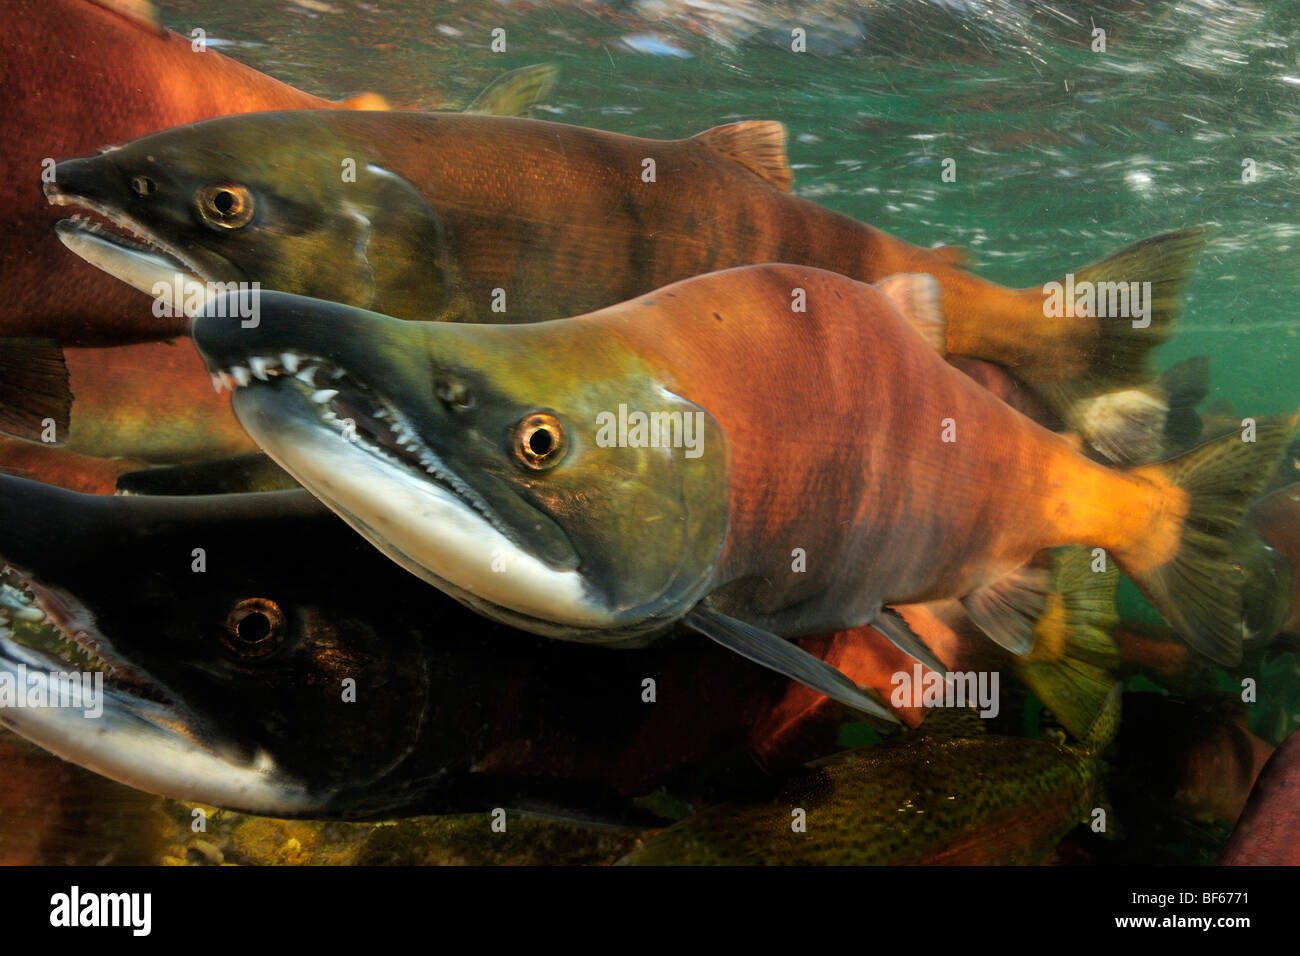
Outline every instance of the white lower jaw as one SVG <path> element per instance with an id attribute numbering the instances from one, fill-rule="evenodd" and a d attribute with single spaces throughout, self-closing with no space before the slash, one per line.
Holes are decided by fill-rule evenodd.
<path id="1" fill-rule="evenodd" d="M 400 465 L 389 462 L 349 442 L 324 424 L 287 423 L 264 414 L 261 404 L 243 388 L 234 395 L 234 408 L 248 435 L 284 469 L 382 551 L 406 569 L 441 588 L 448 584 L 462 592 L 451 596 L 469 600 L 486 613 L 485 604 L 549 623 L 581 630 L 607 628 L 612 622 L 610 613 L 592 602 L 579 572 L 554 570 L 517 546 L 453 493 Z M 512 617 L 507 622 L 527 627 Z"/>
<path id="2" fill-rule="evenodd" d="M 196 744 L 175 728 L 178 719 L 166 706 L 105 689 L 102 715 L 89 718 L 82 709 L 49 707 L 0 708 L 0 724 L 65 760 L 137 789 L 181 800 L 196 801 L 263 815 L 300 815 L 323 809 L 325 799 L 311 796 L 303 786 L 285 777 L 266 753 L 260 753 L 254 766 L 237 766 Z M 50 670 L 72 670 L 0 636 L 0 671 L 17 680 L 19 663 L 27 666 L 26 681 L 47 682 Z"/>
<path id="3" fill-rule="evenodd" d="M 165 255 L 122 245 L 89 230 L 62 228 L 57 230 L 58 238 L 68 249 L 88 263 L 148 295 L 156 295 L 160 283 L 171 289 L 180 281 L 186 288 L 199 287 L 204 289 L 204 304 L 217 293 L 209 292 L 204 280 Z M 191 316 L 202 311 L 202 307 L 185 309 L 186 315 Z M 182 297 L 178 305 L 185 306 L 188 296 Z"/>

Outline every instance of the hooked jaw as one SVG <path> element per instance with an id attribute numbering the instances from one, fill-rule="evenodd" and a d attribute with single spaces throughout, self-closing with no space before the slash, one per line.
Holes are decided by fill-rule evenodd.
<path id="1" fill-rule="evenodd" d="M 104 178 L 100 157 L 68 160 L 55 166 L 55 181 L 44 184 L 43 189 L 49 204 L 77 209 L 70 218 L 59 221 L 55 227 L 56 236 L 72 252 L 90 264 L 148 295 L 155 295 L 160 283 L 171 289 L 181 286 L 205 286 L 207 282 L 230 280 L 233 268 L 231 264 L 192 245 L 184 248 L 168 242 L 154 230 L 127 212 L 123 205 L 104 193 L 98 182 Z M 177 303 L 177 311 L 185 309 L 185 301 Z"/>
<path id="2" fill-rule="evenodd" d="M 424 434 L 428 426 L 410 402 L 392 396 L 413 383 L 389 382 L 368 367 L 381 347 L 410 348 L 410 340 L 384 341 L 384 323 L 406 324 L 346 307 L 277 293 L 262 293 L 258 328 L 249 329 L 211 314 L 195 319 L 192 332 L 217 386 L 234 388 L 233 406 L 248 434 L 280 465 L 396 563 L 482 613 L 538 633 L 569 637 L 608 626 L 612 614 L 593 596 L 561 531 L 546 515 L 529 509 L 528 520 L 549 545 L 556 561 L 545 560 L 522 543 L 514 524 L 502 515 L 502 505 L 522 511 L 524 502 L 495 487 L 476 486 L 455 471 Z M 348 324 L 364 319 L 365 328 Z"/>
<path id="3" fill-rule="evenodd" d="M 214 728 L 178 701 L 177 696 L 145 670 L 128 661 L 100 631 L 93 615 L 69 590 L 43 584 L 26 572 L 7 564 L 0 587 L 0 684 L 7 684 L 15 696 L 10 706 L 0 707 L 0 724 L 60 757 L 129 786 L 181 800 L 195 800 L 254 813 L 294 815 L 324 808 L 325 800 L 285 773 L 263 749 L 241 756 L 214 745 Z M 86 692 L 68 696 L 69 681 L 87 686 Z M 19 636 L 42 643 L 44 650 L 20 642 Z M 43 702 L 37 706 L 19 704 L 19 700 Z M 36 625 L 44 625 L 39 633 L 27 634 Z"/>

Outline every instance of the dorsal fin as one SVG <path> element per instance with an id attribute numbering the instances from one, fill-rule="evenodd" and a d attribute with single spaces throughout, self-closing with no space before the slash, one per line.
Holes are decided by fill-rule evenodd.
<path id="1" fill-rule="evenodd" d="M 888 298 L 894 306 L 925 339 L 933 348 L 942 353 L 946 352 L 946 321 L 941 304 L 941 290 L 938 282 L 933 276 L 923 273 L 904 273 L 888 276 L 876 283 L 875 287 Z"/>
<path id="2" fill-rule="evenodd" d="M 95 4 L 106 10 L 119 15 L 155 34 L 166 34 L 158 9 L 148 0 L 90 0 Z"/>
<path id="3" fill-rule="evenodd" d="M 781 191 L 790 192 L 793 181 L 793 174 L 789 167 L 785 153 L 786 131 L 782 123 L 775 121 L 744 121 L 711 128 L 697 135 L 693 139 L 726 158 L 748 169 Z"/>

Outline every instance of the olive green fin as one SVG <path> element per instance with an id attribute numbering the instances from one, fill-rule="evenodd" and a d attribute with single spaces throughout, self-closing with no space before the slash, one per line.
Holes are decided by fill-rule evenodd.
<path id="1" fill-rule="evenodd" d="M 783 638 L 700 605 L 684 616 L 683 623 L 732 651 L 766 668 L 775 671 L 855 710 L 894 724 L 900 723 L 889 709 L 866 695 L 842 672 Z"/>
<path id="2" fill-rule="evenodd" d="M 239 456 L 198 463 L 142 469 L 121 474 L 116 483 L 116 493 L 126 495 L 203 495 L 286 490 L 301 487 L 293 478 L 266 455 L 258 452 Z"/>
<path id="3" fill-rule="evenodd" d="M 1216 663 L 1230 667 L 1241 661 L 1243 639 L 1248 630 L 1243 603 L 1244 579 L 1231 542 L 1248 505 L 1266 482 L 1292 433 L 1290 425 L 1264 422 L 1256 427 L 1253 441 L 1245 441 L 1238 431 L 1199 446 L 1166 462 L 1135 468 L 1129 473 L 1137 477 L 1149 476 L 1158 483 L 1171 482 L 1188 494 L 1185 518 L 1169 510 L 1161 516 L 1166 525 L 1156 529 L 1151 537 L 1177 540 L 1179 546 L 1173 557 L 1152 568 L 1142 552 L 1147 543 L 1139 541 L 1116 555 L 1121 565 L 1168 623 L 1193 647 Z"/>
<path id="4" fill-rule="evenodd" d="M 1049 569 L 1030 563 L 1007 574 L 992 583 L 961 598 L 961 603 L 975 624 L 996 643 L 1016 655 L 1028 654 L 1035 645 L 1035 626 L 1046 609 L 1053 585 Z"/>
<path id="5" fill-rule="evenodd" d="M 525 116 L 553 90 L 558 74 L 558 68 L 551 64 L 538 64 L 511 71 L 498 78 L 482 91 L 466 109 L 466 113 L 516 117 Z"/>
<path id="6" fill-rule="evenodd" d="M 1159 448 L 1164 426 L 1163 399 L 1148 361 L 1152 350 L 1172 336 L 1183 288 L 1209 232 L 1204 226 L 1175 231 L 1144 239 L 1099 262 L 1074 271 L 1074 287 L 1088 281 L 1095 288 L 1102 283 L 1150 283 L 1145 319 L 1122 316 L 1101 317 L 1087 356 L 1087 366 L 1077 378 L 1063 381 L 1036 377 L 1030 368 L 1016 373 L 1031 383 L 1070 429 L 1079 432 L 1108 459 L 1129 462 L 1141 459 Z M 1097 399 L 1109 393 L 1122 393 L 1097 406 Z"/>
<path id="7" fill-rule="evenodd" d="M 1052 589 L 1044 612 L 1036 623 L 1033 651 L 1013 660 L 1011 667 L 1019 679 L 1030 689 L 1074 738 L 1084 739 L 1105 705 L 1121 663 L 1118 649 L 1110 635 L 1118 620 L 1115 599 L 1119 575 L 1114 561 L 1080 546 L 1061 551 L 1053 558 Z"/>
<path id="8" fill-rule="evenodd" d="M 888 298 L 894 306 L 937 352 L 946 353 L 947 325 L 941 305 L 941 286 L 932 275 L 921 273 L 891 275 L 875 283 L 875 287 Z"/>
<path id="9" fill-rule="evenodd" d="M 34 441 L 42 441 L 47 435 L 47 423 L 52 422 L 55 428 L 53 444 L 61 444 L 67 437 L 73 397 L 69 385 L 69 377 L 62 349 L 55 341 L 45 339 L 9 338 L 0 340 L 0 432 Z"/>
<path id="10" fill-rule="evenodd" d="M 912 630 L 901 614 L 890 608 L 882 608 L 870 625 L 884 636 L 896 647 L 931 670 L 941 674 L 947 674 L 947 668 Z"/>
<path id="11" fill-rule="evenodd" d="M 1101 753 L 1115 740 L 1121 720 L 1123 686 L 1122 682 L 1116 682 L 1109 689 L 1099 713 L 1083 738 L 1084 745 L 1093 753 Z"/>
<path id="12" fill-rule="evenodd" d="M 786 129 L 782 123 L 775 121 L 745 121 L 715 127 L 696 135 L 692 139 L 729 160 L 741 165 L 781 191 L 790 192 L 794 179 L 786 157 Z"/>

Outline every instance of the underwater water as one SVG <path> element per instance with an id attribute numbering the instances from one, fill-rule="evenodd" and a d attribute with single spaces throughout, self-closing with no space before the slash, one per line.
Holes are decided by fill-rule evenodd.
<path id="1" fill-rule="evenodd" d="M 676 140 L 737 119 L 778 120 L 786 126 L 795 194 L 922 246 L 962 245 L 980 276 L 1017 289 L 1042 283 L 1148 236 L 1198 224 L 1213 228 L 1186 290 L 1175 336 L 1155 353 L 1158 367 L 1209 355 L 1211 380 L 1202 414 L 1220 426 L 1300 409 L 1300 219 L 1297 215 L 1296 157 L 1300 139 L 1300 4 L 1217 2 L 1047 3 L 966 0 L 859 3 L 666 0 L 615 2 L 431 2 L 427 0 L 164 0 L 163 24 L 184 36 L 201 27 L 213 49 L 309 92 L 335 99 L 374 90 L 399 109 L 461 109 L 504 71 L 544 62 L 558 66 L 557 84 L 533 116 L 623 134 Z M 40 849 L 9 844 L 10 862 L 73 862 L 78 807 L 90 801 L 127 807 L 111 815 L 104 845 L 78 849 L 75 862 L 253 863 L 612 863 L 634 846 L 637 833 L 529 822 L 504 845 L 485 832 L 478 817 L 421 819 L 392 825 L 279 823 L 214 809 L 209 835 L 191 833 L 187 805 L 134 794 L 89 775 L 49 776 L 68 804 L 42 817 L 53 836 Z M 1218 808 L 1190 807 L 1173 824 L 1131 795 L 1147 784 L 1133 763 L 1176 736 L 1192 750 L 1245 730 L 1272 746 L 1300 725 L 1300 668 L 1293 653 L 1264 663 L 1260 698 L 1239 709 L 1202 701 L 1192 722 L 1168 717 L 1155 704 L 1111 787 L 1130 797 L 1130 845 L 1108 846 L 1077 832 L 1057 862 L 1213 862 L 1232 826 Z M 1035 731 L 1036 703 L 1022 700 L 1023 709 L 1003 718 L 1003 732 Z M 1159 620 L 1129 584 L 1121 592 L 1121 616 Z M 846 747 L 878 739 L 855 722 L 839 734 Z M 1237 677 L 1218 670 L 1210 685 L 1229 696 L 1241 691 Z M 1210 755 L 1186 773 L 1204 782 L 1218 766 Z M 669 817 L 684 814 L 665 793 L 650 802 Z M 39 760 L 6 733 L 11 760 Z M 1127 688 L 1138 694 L 1160 689 L 1139 676 Z M 806 50 L 791 50 L 791 30 L 804 31 Z M 506 51 L 492 50 L 492 31 L 505 30 Z M 1245 795 L 1250 783 L 1230 779 L 1221 788 Z M 9 799 L 34 803 L 36 789 Z"/>

